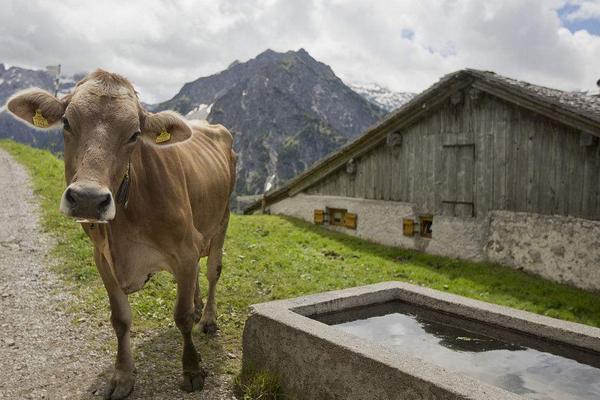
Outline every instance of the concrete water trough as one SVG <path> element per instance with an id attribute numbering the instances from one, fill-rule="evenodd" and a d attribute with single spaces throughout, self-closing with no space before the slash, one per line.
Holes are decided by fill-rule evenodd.
<path id="1" fill-rule="evenodd" d="M 546 317 L 399 282 L 388 282 L 379 284 L 254 305 L 245 326 L 243 341 L 243 377 L 259 371 L 268 371 L 277 376 L 286 394 L 293 399 L 433 399 L 514 400 L 521 399 L 575 400 L 600 398 L 600 329 Z"/>

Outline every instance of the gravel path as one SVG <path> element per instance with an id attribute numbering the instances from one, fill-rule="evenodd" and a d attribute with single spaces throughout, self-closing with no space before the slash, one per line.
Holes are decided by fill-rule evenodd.
<path id="1" fill-rule="evenodd" d="M 86 338 L 92 334 L 83 324 L 77 325 L 72 322 L 73 317 L 67 314 L 64 309 L 70 299 L 61 282 L 48 268 L 48 252 L 52 245 L 52 240 L 40 233 L 38 212 L 26 171 L 4 152 L 0 150 L 0 362 L 0 398 L 14 399 L 29 398 L 77 398 L 83 395 L 90 383 L 96 379 L 97 372 L 102 370 L 109 361 L 106 355 L 99 354 L 86 346 Z"/>
<path id="2" fill-rule="evenodd" d="M 69 303 L 75 301 L 62 281 L 49 269 L 51 262 L 48 253 L 52 246 L 52 240 L 41 232 L 38 211 L 26 171 L 4 151 L 0 151 L 0 399 L 100 399 L 105 381 L 110 373 L 113 356 L 112 351 L 102 350 L 100 345 L 115 342 L 112 330 L 106 321 L 74 321 L 76 317 L 66 311 Z M 144 332 L 134 343 L 138 349 L 138 381 L 131 399 L 204 399 L 217 400 L 233 398 L 229 388 L 231 379 L 227 376 L 209 375 L 204 392 L 185 395 L 177 389 L 179 374 L 179 342 L 163 332 Z M 163 367 L 167 358 L 177 361 Z M 153 356 L 149 359 L 144 353 L 152 350 Z"/>

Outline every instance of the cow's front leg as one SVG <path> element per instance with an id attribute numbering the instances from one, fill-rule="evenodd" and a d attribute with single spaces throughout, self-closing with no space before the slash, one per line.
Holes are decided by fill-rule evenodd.
<path id="1" fill-rule="evenodd" d="M 128 396 L 134 388 L 135 378 L 135 367 L 130 344 L 130 331 L 132 318 L 131 314 L 131 310 L 127 295 L 121 290 L 111 273 L 107 261 L 97 249 L 95 252 L 95 260 L 99 271 L 108 294 L 111 310 L 111 322 L 115 332 L 118 341 L 117 354 L 114 371 L 109 383 L 104 394 L 104 398 L 113 400 L 118 399 L 122 399 Z"/>
<path id="2" fill-rule="evenodd" d="M 176 276 L 177 284 L 177 296 L 174 317 L 177 326 L 181 332 L 183 337 L 183 353 L 182 357 L 183 373 L 183 379 L 181 385 L 181 389 L 187 392 L 197 391 L 203 389 L 205 374 L 199 364 L 200 360 L 200 356 L 196 350 L 192 338 L 192 330 L 195 320 L 195 307 L 194 300 L 197 283 L 197 276 L 198 266 L 196 263 L 193 269 L 194 270 L 180 274 L 184 276 Z"/>

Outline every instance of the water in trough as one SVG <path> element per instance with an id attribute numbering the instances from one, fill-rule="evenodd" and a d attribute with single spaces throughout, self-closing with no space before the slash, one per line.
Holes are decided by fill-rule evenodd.
<path id="1" fill-rule="evenodd" d="M 600 355 L 556 343 L 552 343 L 511 331 L 400 302 L 392 302 L 330 314 L 320 315 L 314 318 L 351 334 L 394 347 L 404 353 L 452 371 L 462 373 L 532 400 L 565 400 L 600 399 Z"/>

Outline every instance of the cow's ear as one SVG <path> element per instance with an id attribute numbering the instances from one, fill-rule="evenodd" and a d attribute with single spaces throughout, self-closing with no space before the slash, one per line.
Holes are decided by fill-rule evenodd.
<path id="1" fill-rule="evenodd" d="M 142 134 L 147 140 L 151 140 L 158 145 L 168 145 L 184 141 L 190 138 L 192 134 L 191 128 L 185 119 L 177 113 L 172 111 L 163 111 L 158 113 L 145 113 L 143 123 Z"/>
<path id="2" fill-rule="evenodd" d="M 11 97 L 7 104 L 7 109 L 14 115 L 28 123 L 38 128 L 49 128 L 61 121 L 65 110 L 65 104 L 49 93 L 41 89 L 33 88 L 18 93 Z"/>

